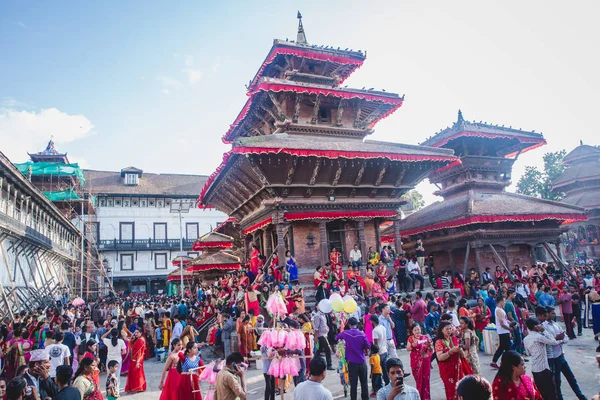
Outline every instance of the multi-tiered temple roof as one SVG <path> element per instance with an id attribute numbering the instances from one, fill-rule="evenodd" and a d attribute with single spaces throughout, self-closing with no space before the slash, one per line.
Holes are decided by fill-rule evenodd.
<path id="1" fill-rule="evenodd" d="M 268 232 L 270 224 L 278 227 L 277 243 L 280 262 L 284 262 L 283 237 L 292 221 L 320 221 L 321 261 L 326 259 L 325 249 L 332 244 L 323 221 L 339 220 L 369 222 L 370 228 L 384 219 L 397 219 L 400 205 L 406 203 L 402 196 L 431 171 L 456 160 L 451 150 L 364 140 L 371 133 L 376 123 L 401 107 L 404 97 L 397 94 L 371 88 L 354 89 L 340 86 L 348 76 L 362 64 L 366 56 L 365 52 L 308 44 L 301 19 L 296 42 L 275 40 L 269 54 L 248 86 L 248 100 L 222 140 L 232 144 L 232 149 L 224 155 L 223 161 L 207 182 L 200 195 L 200 203 L 214 207 L 237 219 L 245 235 L 258 231 Z M 358 227 L 361 246 L 366 246 L 363 224 Z M 269 232 L 263 238 L 268 253 L 272 239 Z M 286 246 L 290 249 L 293 244 L 290 240 Z M 312 224 L 301 229 L 313 229 Z M 336 227 L 332 234 L 339 235 Z"/>
<path id="2" fill-rule="evenodd" d="M 600 225 L 600 148 L 593 146 L 581 144 L 565 156 L 563 161 L 568 167 L 563 174 L 552 183 L 553 190 L 567 194 L 561 203 L 577 206 L 584 208 L 590 218 L 590 223 L 596 225 Z"/>

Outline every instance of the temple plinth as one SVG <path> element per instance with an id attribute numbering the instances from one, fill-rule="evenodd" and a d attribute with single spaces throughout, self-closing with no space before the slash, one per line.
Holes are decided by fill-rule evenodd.
<path id="1" fill-rule="evenodd" d="M 235 218 L 246 236 L 246 244 L 255 243 L 267 257 L 276 251 L 280 265 L 285 265 L 285 250 L 290 250 L 301 268 L 311 268 L 327 263 L 330 250 L 335 247 L 346 262 L 350 249 L 358 243 L 365 258 L 370 246 L 379 247 L 379 224 L 386 220 L 399 221 L 399 207 L 406 202 L 402 196 L 431 171 L 456 161 L 452 149 L 436 148 L 365 140 L 379 120 L 388 116 L 401 107 L 405 97 L 389 92 L 341 87 L 342 82 L 365 61 L 364 52 L 308 44 L 301 20 L 298 37 L 304 38 L 299 42 L 275 40 L 269 53 L 248 87 L 248 101 L 222 139 L 233 146 L 224 156 L 223 161 L 207 182 L 200 196 L 200 203 L 212 206 Z M 400 237 L 396 236 L 396 244 L 400 248 Z"/>

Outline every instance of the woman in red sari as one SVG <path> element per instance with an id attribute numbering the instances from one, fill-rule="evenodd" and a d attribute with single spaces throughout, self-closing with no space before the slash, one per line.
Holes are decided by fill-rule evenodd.
<path id="1" fill-rule="evenodd" d="M 327 274 L 326 269 L 321 266 L 318 266 L 315 271 L 313 275 L 314 282 L 315 288 L 318 288 L 320 283 L 324 281 L 327 285 Z"/>
<path id="2" fill-rule="evenodd" d="M 282 295 L 284 296 L 288 314 L 292 314 L 295 306 L 294 295 L 292 284 L 287 284 L 284 289 L 285 290 L 281 291 Z"/>
<path id="3" fill-rule="evenodd" d="M 450 321 L 441 321 L 438 328 L 437 339 L 435 343 L 435 350 L 438 361 L 440 377 L 444 385 L 447 400 L 452 400 L 456 399 L 456 388 L 457 384 L 464 376 L 472 374 L 472 370 L 466 360 L 463 356 L 461 347 L 457 338 L 452 335 L 453 327 Z"/>
<path id="4" fill-rule="evenodd" d="M 466 298 L 464 283 L 464 281 L 460 273 L 456 273 L 454 278 L 453 279 L 453 288 L 456 289 L 460 289 L 461 293 L 461 297 Z"/>
<path id="5" fill-rule="evenodd" d="M 410 353 L 410 364 L 413 376 L 415 380 L 417 389 L 420 395 L 421 400 L 431 400 L 430 389 L 431 361 L 430 358 L 433 352 L 433 345 L 429 336 L 421 334 L 421 329 L 418 324 L 414 324 L 411 329 L 412 335 L 408 338 L 407 345 L 407 349 Z"/>
<path id="6" fill-rule="evenodd" d="M 125 392 L 130 393 L 142 392 L 146 390 L 146 379 L 144 371 L 144 358 L 146 347 L 146 341 L 139 329 L 133 332 L 133 337 L 130 343 L 131 353 L 131 360 L 127 377 Z"/>
<path id="7" fill-rule="evenodd" d="M 379 276 L 379 279 L 382 285 L 383 283 L 387 281 L 388 277 L 387 266 L 380 261 L 375 270 L 375 273 L 378 278 Z"/>
<path id="8" fill-rule="evenodd" d="M 335 247 L 331 250 L 329 257 L 332 269 L 333 270 L 339 266 L 341 267 L 341 254 L 337 251 Z"/>
<path id="9" fill-rule="evenodd" d="M 250 258 L 250 268 L 253 275 L 256 276 L 258 272 L 260 262 L 259 255 L 260 257 L 260 252 L 257 245 L 253 243 Z"/>
<path id="10" fill-rule="evenodd" d="M 388 296 L 383 289 L 380 283 L 379 277 L 375 277 L 374 282 L 371 288 L 371 297 L 376 298 L 374 299 L 382 298 L 386 303 L 388 299 Z"/>
<path id="11" fill-rule="evenodd" d="M 543 400 L 543 397 L 533 381 L 526 373 L 524 360 L 521 355 L 514 351 L 507 351 L 502 355 L 501 366 L 497 373 L 492 385 L 493 397 L 494 400 Z"/>
<path id="12" fill-rule="evenodd" d="M 181 352 L 182 345 L 180 340 L 176 338 L 171 343 L 171 347 L 172 351 L 169 355 L 167 359 L 161 375 L 158 388 L 162 391 L 159 400 L 167 400 L 172 397 L 178 388 L 181 376 L 179 371 L 176 369 L 179 361 L 179 355 Z"/>

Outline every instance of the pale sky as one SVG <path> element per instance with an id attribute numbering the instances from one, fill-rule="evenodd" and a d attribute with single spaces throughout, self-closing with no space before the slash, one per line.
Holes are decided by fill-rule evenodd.
<path id="1" fill-rule="evenodd" d="M 597 115 L 600 108 L 599 3 L 591 1 L 375 1 L 239 1 L 217 2 L 195 1 L 166 2 L 162 1 L 49 2 L 4 0 L 0 20 L 0 149 L 15 162 L 27 161 L 26 152 L 41 151 L 52 133 L 58 148 L 86 168 L 116 170 L 132 165 L 149 172 L 210 174 L 229 148 L 219 140 L 246 101 L 244 85 L 253 77 L 271 47 L 273 38 L 296 38 L 296 11 L 300 8 L 309 43 L 368 51 L 367 60 L 346 82 L 350 87 L 370 87 L 407 95 L 403 107 L 378 124 L 370 139 L 415 144 L 454 122 L 458 108 L 462 108 L 465 118 L 542 132 L 549 144 L 521 156 L 512 175 L 515 183 L 526 165 L 540 165 L 544 152 L 573 148 L 580 142 L 599 145 Z M 428 203 L 434 199 L 432 186 L 426 183 L 418 186 Z"/>

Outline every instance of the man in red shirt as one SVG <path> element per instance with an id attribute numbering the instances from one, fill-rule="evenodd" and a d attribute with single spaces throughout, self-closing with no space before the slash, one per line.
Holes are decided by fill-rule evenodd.
<path id="1" fill-rule="evenodd" d="M 413 320 L 421 326 L 422 331 L 425 331 L 424 323 L 425 319 L 426 308 L 426 304 L 422 298 L 422 294 L 419 290 L 415 293 L 416 299 L 410 310 Z"/>
<path id="2" fill-rule="evenodd" d="M 567 284 L 562 287 L 562 292 L 558 298 L 558 304 L 560 304 L 563 317 L 566 327 L 567 334 L 570 339 L 575 339 L 576 337 L 574 333 L 572 320 L 573 316 L 572 296 L 569 292 Z"/>

